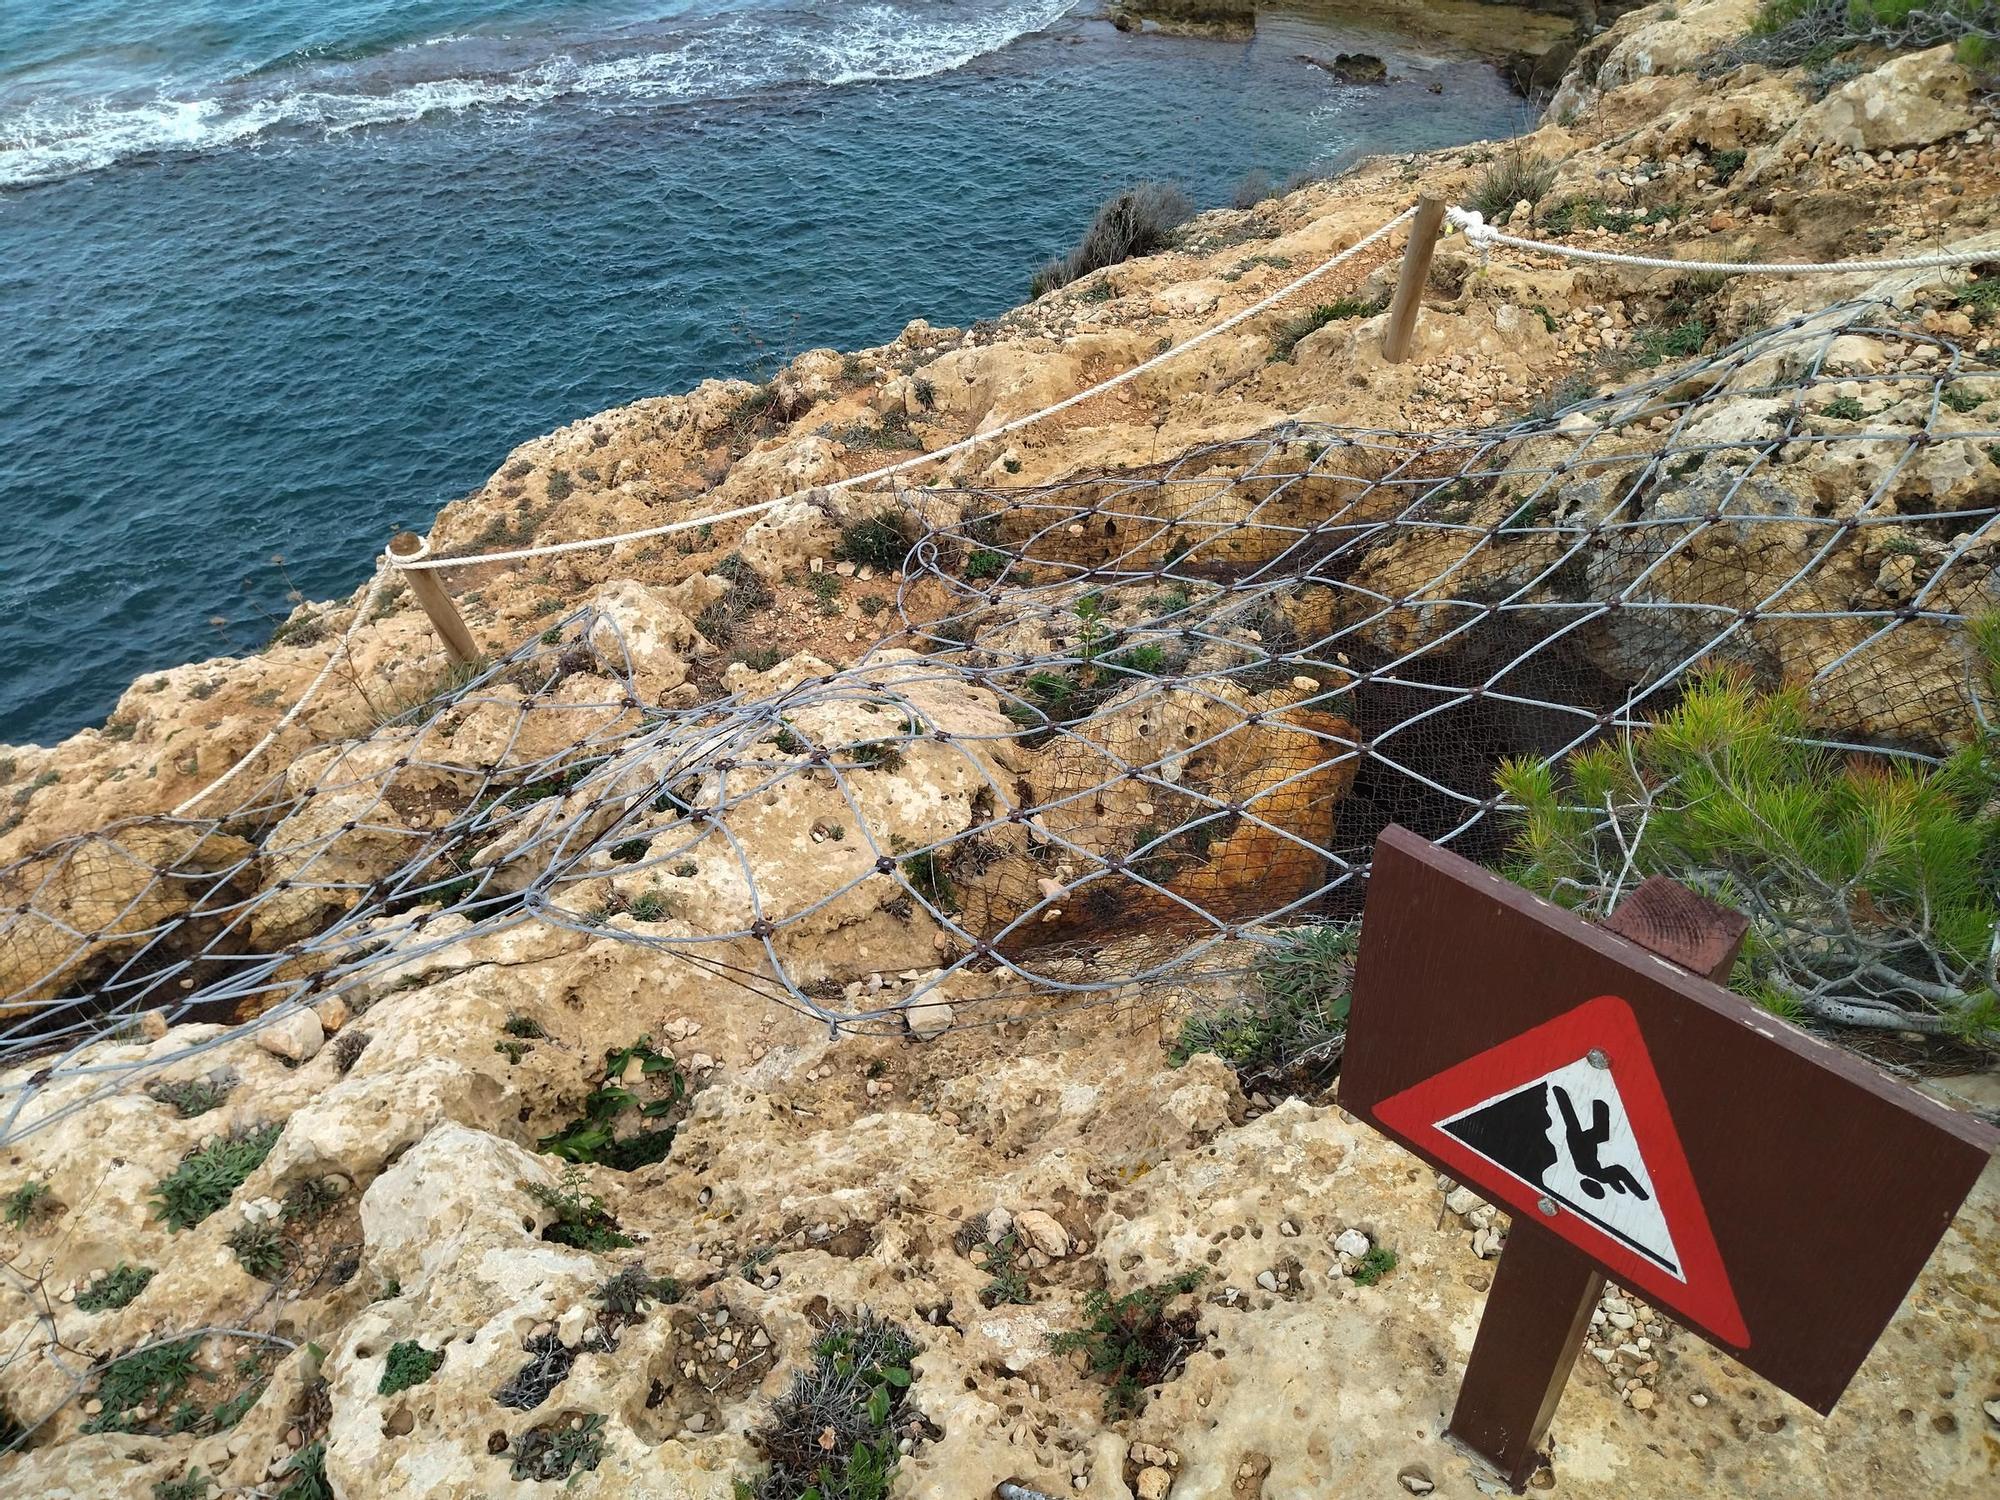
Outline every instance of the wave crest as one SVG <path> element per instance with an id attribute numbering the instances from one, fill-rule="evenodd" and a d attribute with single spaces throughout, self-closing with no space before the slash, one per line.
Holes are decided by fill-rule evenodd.
<path id="1" fill-rule="evenodd" d="M 736 99 L 787 87 L 836 86 L 919 78 L 955 70 L 1046 28 L 1070 10 L 1074 0 L 1026 0 L 946 18 L 918 17 L 888 5 L 870 5 L 831 18 L 806 9 L 769 17 L 734 15 L 690 31 L 608 43 L 580 40 L 524 66 L 494 71 L 448 71 L 457 36 L 397 49 L 392 56 L 404 64 L 419 51 L 443 54 L 447 70 L 425 78 L 343 66 L 337 74 L 263 93 L 251 84 L 200 98 L 34 105 L 0 123 L 0 189 L 52 182 L 140 158 L 217 151 L 284 134 L 335 135 L 442 115 L 543 107 L 572 99 L 638 106 Z"/>

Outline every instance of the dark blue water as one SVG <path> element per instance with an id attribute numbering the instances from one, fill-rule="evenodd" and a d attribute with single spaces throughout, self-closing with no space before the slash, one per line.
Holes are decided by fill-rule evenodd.
<path id="1" fill-rule="evenodd" d="M 754 373 L 807 346 L 861 347 L 888 339 L 912 316 L 961 325 L 1019 302 L 1030 269 L 1067 243 L 1100 200 L 1134 178 L 1172 178 L 1213 204 L 1251 167 L 1274 173 L 1513 131 L 1522 112 L 1487 66 L 1408 56 L 1399 69 L 1446 85 L 1343 86 L 1296 54 L 1357 45 L 1403 57 L 1384 36 L 1268 15 L 1253 43 L 1122 36 L 1060 0 L 896 0 L 889 4 L 636 0 L 0 0 L 0 649 L 0 741 L 48 740 L 105 717 L 121 690 L 146 670 L 262 644 L 293 586 L 316 598 L 350 589 L 395 524 L 424 525 L 442 502 L 481 483 L 513 444 L 595 410 L 721 374 Z"/>

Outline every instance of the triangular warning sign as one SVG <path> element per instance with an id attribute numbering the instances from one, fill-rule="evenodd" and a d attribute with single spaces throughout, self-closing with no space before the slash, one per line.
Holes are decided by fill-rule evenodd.
<path id="1" fill-rule="evenodd" d="M 1750 1340 L 1659 1082 L 1631 1009 L 1622 999 L 1605 995 L 1385 1099 L 1373 1112 L 1385 1127 L 1446 1164 L 1454 1175 L 1493 1200 L 1559 1234 L 1604 1266 L 1612 1276 L 1738 1348 L 1748 1347 Z"/>

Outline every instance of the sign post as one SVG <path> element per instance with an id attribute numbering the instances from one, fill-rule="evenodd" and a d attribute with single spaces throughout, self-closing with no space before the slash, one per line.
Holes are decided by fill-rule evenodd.
<path id="1" fill-rule="evenodd" d="M 1907 1292 L 1992 1152 L 1993 1132 L 1892 1081 L 1860 1059 L 1780 1022 L 1722 987 L 1743 935 L 1743 920 L 1666 881 L 1650 881 L 1601 929 L 1395 826 L 1377 841 L 1356 971 L 1340 1093 L 1342 1106 L 1512 1214 L 1512 1223 L 1448 1433 L 1496 1467 L 1517 1492 L 1525 1488 L 1607 1274 L 1819 1412 L 1829 1412 Z M 1810 1249 L 1858 1221 L 1876 1233 L 1870 1256 L 1816 1257 Z"/>

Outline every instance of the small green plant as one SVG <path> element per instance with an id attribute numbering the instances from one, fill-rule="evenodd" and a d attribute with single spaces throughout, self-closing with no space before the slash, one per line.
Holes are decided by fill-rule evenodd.
<path id="1" fill-rule="evenodd" d="M 1669 325 L 1641 329 L 1631 347 L 1632 356 L 1638 365 L 1649 368 L 1656 367 L 1668 360 L 1687 358 L 1699 354 L 1710 335 L 1708 324 L 1698 317 L 1691 317 Z"/>
<path id="2" fill-rule="evenodd" d="M 1952 294 L 1948 302 L 1952 309 L 1963 313 L 1976 325 L 1984 327 L 2000 316 L 2000 273 L 1987 272 L 1975 276 Z"/>
<path id="3" fill-rule="evenodd" d="M 664 920 L 671 914 L 672 908 L 668 898 L 660 892 L 649 890 L 633 898 L 628 907 L 629 914 L 636 920 L 643 923 L 656 923 Z"/>
<path id="4" fill-rule="evenodd" d="M 392 1345 L 387 1354 L 377 1390 L 378 1395 L 387 1397 L 428 1382 L 444 1362 L 444 1350 L 428 1350 L 415 1340 L 402 1340 Z"/>
<path id="5" fill-rule="evenodd" d="M 1864 407 L 1858 398 L 1851 396 L 1842 396 L 1829 401 L 1821 410 L 1822 415 L 1839 420 L 1855 421 L 1863 419 L 1866 415 Z"/>
<path id="6" fill-rule="evenodd" d="M 46 1184 L 38 1181 L 30 1181 L 20 1185 L 2 1201 L 5 1207 L 0 1213 L 11 1228 L 24 1229 L 47 1208 L 50 1191 Z"/>
<path id="7" fill-rule="evenodd" d="M 1337 1070 L 1343 1051 L 1358 930 L 1353 923 L 1331 923 L 1296 928 L 1276 934 L 1276 945 L 1265 950 L 1255 966 L 1257 994 L 1222 1008 L 1198 1011 L 1185 1018 L 1168 1058 L 1178 1067 L 1196 1053 L 1210 1052 L 1233 1065 L 1249 1087 L 1266 1092 L 1312 1094 L 1327 1086 Z"/>
<path id="8" fill-rule="evenodd" d="M 119 1309 L 128 1305 L 140 1295 L 156 1274 L 153 1268 L 132 1266 L 121 1261 L 113 1270 L 97 1279 L 76 1295 L 75 1307 L 86 1312 L 99 1312 Z"/>
<path id="9" fill-rule="evenodd" d="M 220 1137 L 187 1154 L 173 1172 L 163 1178 L 154 1191 L 155 1216 L 177 1232 L 193 1227 L 228 1202 L 235 1190 L 261 1165 L 278 1139 L 282 1127 L 274 1124 Z"/>
<path id="10" fill-rule="evenodd" d="M 337 1189 L 324 1178 L 315 1177 L 299 1180 L 288 1190 L 282 1205 L 281 1213 L 284 1224 L 302 1226 L 317 1223 L 333 1210 L 341 1197 Z"/>
<path id="11" fill-rule="evenodd" d="M 737 1495 L 751 1500 L 885 1500 L 898 1458 L 897 1431 L 911 1384 L 916 1346 L 901 1329 L 864 1312 L 859 1318 L 836 1317 L 814 1342 L 811 1366 L 797 1373 L 788 1392 L 773 1405 L 770 1421 L 753 1436 L 770 1465 L 756 1485 L 738 1481 Z"/>
<path id="12" fill-rule="evenodd" d="M 980 580 L 1003 577 L 1007 569 L 1008 561 L 1006 554 L 986 548 L 978 548 L 969 553 L 965 562 L 964 575 L 968 580 Z"/>
<path id="13" fill-rule="evenodd" d="M 1374 1245 L 1358 1261 L 1349 1275 L 1354 1284 L 1364 1287 L 1373 1286 L 1395 1268 L 1399 1259 L 1397 1253 L 1381 1245 Z"/>
<path id="14" fill-rule="evenodd" d="M 325 1471 L 325 1445 L 323 1440 L 314 1440 L 293 1454 L 279 1477 L 287 1478 L 287 1482 L 277 1493 L 276 1500 L 333 1500 L 333 1493 Z"/>
<path id="15" fill-rule="evenodd" d="M 1463 206 L 1477 211 L 1489 221 L 1523 201 L 1537 205 L 1553 187 L 1557 173 L 1557 164 L 1545 155 L 1515 149 L 1492 160 L 1467 194 Z"/>
<path id="16" fill-rule="evenodd" d="M 508 1036 L 529 1040 L 546 1040 L 548 1034 L 540 1022 L 524 1014 L 516 1013 L 509 1016 L 501 1028 Z"/>
<path id="17" fill-rule="evenodd" d="M 1197 1311 L 1192 1308 L 1169 1314 L 1168 1309 L 1173 1300 L 1199 1286 L 1203 1273 L 1198 1269 L 1114 1299 L 1103 1289 L 1091 1292 L 1084 1303 L 1085 1326 L 1055 1335 L 1050 1346 L 1058 1355 L 1082 1350 L 1093 1373 L 1110 1387 L 1104 1402 L 1107 1421 L 1136 1415 L 1143 1407 L 1145 1389 L 1173 1378 L 1200 1343 Z"/>
<path id="18" fill-rule="evenodd" d="M 603 1457 L 605 1416 L 586 1413 L 576 1425 L 567 1417 L 531 1429 L 516 1443 L 510 1475 L 517 1481 L 571 1481 L 577 1473 L 595 1471 Z"/>
<path id="19" fill-rule="evenodd" d="M 1741 149 L 1731 149 L 1714 153 L 1710 159 L 1712 179 L 1716 185 L 1724 185 L 1731 181 L 1747 162 L 1747 152 Z"/>
<path id="20" fill-rule="evenodd" d="M 1955 385 L 1943 391 L 1941 399 L 1945 406 L 1958 413 L 1969 413 L 1984 403 L 1985 397 L 1976 393 L 1971 387 L 1964 385 Z"/>
<path id="21" fill-rule="evenodd" d="M 912 545 L 902 513 L 884 508 L 871 518 L 845 527 L 835 548 L 835 559 L 870 567 L 881 573 L 892 572 L 901 568 Z"/>
<path id="22" fill-rule="evenodd" d="M 871 593 L 861 597 L 857 602 L 862 613 L 869 618 L 879 617 L 889 606 L 889 601 L 880 595 Z"/>
<path id="23" fill-rule="evenodd" d="M 1372 316 L 1381 310 L 1381 304 L 1352 297 L 1342 297 L 1330 303 L 1320 304 L 1281 323 L 1275 335 L 1271 362 L 1291 361 L 1300 342 L 1332 322 Z"/>
<path id="24" fill-rule="evenodd" d="M 94 1396 L 103 1409 L 84 1423 L 85 1432 L 131 1431 L 138 1423 L 131 1413 L 143 1405 L 164 1412 L 193 1381 L 212 1379 L 197 1363 L 200 1336 L 152 1344 L 112 1362 L 102 1372 Z"/>
<path id="25" fill-rule="evenodd" d="M 1009 1304 L 1026 1304 L 1031 1300 L 1025 1269 L 1017 1263 L 1016 1256 L 1020 1249 L 1018 1236 L 1010 1231 L 995 1242 L 984 1243 L 984 1267 L 990 1278 L 981 1293 L 981 1302 L 989 1308 Z"/>
<path id="26" fill-rule="evenodd" d="M 571 1165 L 565 1169 L 559 1185 L 531 1184 L 528 1193 L 554 1217 L 543 1231 L 543 1238 L 552 1242 L 597 1252 L 628 1247 L 635 1242 L 620 1232 L 616 1220 L 609 1212 L 601 1199 L 587 1189 L 582 1167 Z"/>
<path id="27" fill-rule="evenodd" d="M 673 1058 L 652 1048 L 649 1035 L 642 1035 L 630 1046 L 607 1050 L 600 1082 L 585 1099 L 582 1113 L 562 1130 L 541 1139 L 537 1148 L 573 1163 L 595 1163 L 626 1171 L 665 1159 L 676 1131 L 671 1118 L 688 1097 L 687 1081 Z M 664 1125 L 620 1135 L 616 1128 L 622 1116 L 634 1110 L 641 1121 L 669 1121 Z M 632 1062 L 639 1062 L 638 1083 L 649 1085 L 655 1096 L 645 1101 L 623 1081 Z"/>
<path id="28" fill-rule="evenodd" d="M 254 1224 L 247 1223 L 232 1231 L 227 1242 L 246 1274 L 263 1281 L 276 1281 L 283 1273 L 286 1262 L 286 1252 L 275 1224 L 261 1221 Z"/>
<path id="29" fill-rule="evenodd" d="M 683 1288 L 676 1279 L 669 1276 L 655 1277 L 641 1264 L 636 1263 L 625 1268 L 602 1284 L 595 1296 L 604 1305 L 607 1316 L 628 1324 L 640 1321 L 642 1302 L 673 1304 L 680 1300 Z"/>
<path id="30" fill-rule="evenodd" d="M 822 572 L 808 575 L 808 586 L 820 613 L 824 615 L 836 616 L 842 613 L 842 579 L 838 574 Z"/>
<path id="31" fill-rule="evenodd" d="M 154 1500 L 205 1500 L 217 1483 L 197 1468 L 178 1479 L 154 1481 L 151 1493 Z"/>

